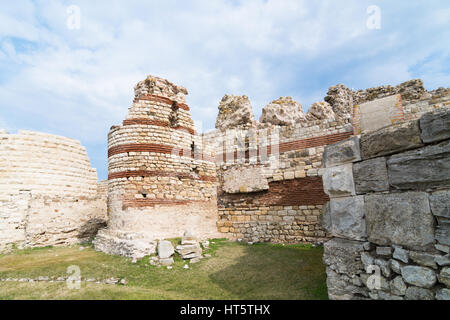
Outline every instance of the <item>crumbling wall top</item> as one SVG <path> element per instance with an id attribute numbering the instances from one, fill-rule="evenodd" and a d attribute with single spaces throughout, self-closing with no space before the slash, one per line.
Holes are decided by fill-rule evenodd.
<path id="1" fill-rule="evenodd" d="M 253 112 L 251 104 L 248 97 L 245 95 L 241 96 L 231 95 L 225 95 L 222 99 L 218 107 L 219 113 L 217 118 L 215 127 L 218 129 L 223 130 L 235 128 L 240 127 L 252 127 L 256 125 L 256 123 Z"/>
<path id="2" fill-rule="evenodd" d="M 149 75 L 146 79 L 137 83 L 134 88 L 135 94 L 135 99 L 138 99 L 143 96 L 148 95 L 154 95 L 171 99 L 180 103 L 185 103 L 186 101 L 185 96 L 188 95 L 188 91 L 184 87 L 176 85 L 171 82 L 167 80 L 162 78 Z"/>
<path id="3" fill-rule="evenodd" d="M 263 108 L 262 113 L 260 120 L 261 123 L 269 123 L 275 125 L 284 126 L 289 125 L 293 125 L 298 122 L 306 120 L 303 110 L 302 105 L 298 102 L 294 100 L 290 97 L 281 97 L 278 99 L 273 101 L 269 104 Z"/>

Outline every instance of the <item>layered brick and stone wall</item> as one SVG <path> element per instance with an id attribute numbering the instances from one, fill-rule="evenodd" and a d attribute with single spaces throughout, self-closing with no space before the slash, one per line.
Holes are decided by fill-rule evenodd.
<path id="1" fill-rule="evenodd" d="M 345 139 L 353 134 L 353 129 L 348 120 L 331 117 L 317 118 L 309 114 L 304 115 L 299 104 L 288 97 L 279 99 L 271 103 L 263 114 L 264 122 L 256 122 L 251 120 L 244 124 L 240 121 L 229 121 L 221 114 L 222 110 L 227 110 L 222 100 L 218 120 L 220 129 L 203 135 L 204 144 L 213 146 L 215 151 L 218 180 L 218 200 L 219 214 L 218 229 L 225 236 L 252 242 L 264 241 L 297 243 L 302 242 L 313 243 L 327 240 L 327 234 L 320 226 L 319 219 L 323 206 L 329 198 L 323 191 L 321 173 L 323 148 L 328 144 Z M 291 110 L 288 117 L 276 116 L 275 111 L 285 107 Z M 243 108 L 248 109 L 248 98 L 234 99 L 232 107 L 236 108 L 236 101 L 244 100 Z M 239 124 L 223 128 L 222 123 L 234 123 Z"/>
<path id="2" fill-rule="evenodd" d="M 102 251 L 136 257 L 141 253 L 145 255 L 154 251 L 154 240 L 159 239 L 178 237 L 187 229 L 194 233 L 199 237 L 214 237 L 217 233 L 216 223 L 217 219 L 216 174 L 214 159 L 210 150 L 202 145 L 202 139 L 195 132 L 189 109 L 185 102 L 186 89 L 175 85 L 166 80 L 150 76 L 145 80 L 138 83 L 135 88 L 135 98 L 126 118 L 120 126 L 112 126 L 108 136 L 108 228 L 100 233 L 95 242 L 96 248 Z"/>
<path id="3" fill-rule="evenodd" d="M 0 134 L 0 248 L 4 249 L 13 245 L 20 247 L 26 247 L 73 244 L 91 239 L 104 224 L 106 219 L 106 208 L 105 195 L 98 187 L 96 170 L 90 167 L 90 163 L 85 149 L 78 141 L 67 138 L 43 133 L 27 131 L 20 131 L 16 134 L 9 134 L 3 130 Z"/>
<path id="4" fill-rule="evenodd" d="M 326 147 L 324 155 L 324 189 L 331 199 L 325 206 L 323 217 L 323 226 L 334 238 L 326 242 L 323 260 L 326 265 L 328 293 L 331 299 L 431 300 L 435 299 L 450 300 L 450 108 L 446 107 L 424 114 L 419 119 L 406 121 L 379 129 Z"/>

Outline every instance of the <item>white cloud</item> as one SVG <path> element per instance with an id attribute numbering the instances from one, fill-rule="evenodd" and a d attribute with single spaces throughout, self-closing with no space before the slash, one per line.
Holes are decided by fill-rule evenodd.
<path id="1" fill-rule="evenodd" d="M 88 144 L 106 144 L 106 134 L 111 125 L 119 123 L 123 119 L 132 100 L 134 84 L 149 74 L 161 76 L 186 87 L 190 94 L 188 98 L 193 118 L 201 121 L 205 130 L 214 127 L 218 104 L 224 94 L 247 94 L 250 98 L 257 118 L 263 106 L 282 95 L 289 95 L 299 99 L 305 110 L 315 101 L 321 100 L 328 86 L 341 81 L 358 88 L 401 81 L 417 76 L 411 70 L 419 63 L 427 65 L 419 73 L 433 86 L 449 84 L 448 69 L 449 44 L 439 40 L 438 30 L 444 35 L 449 35 L 448 9 L 438 10 L 439 6 L 419 5 L 420 13 L 413 17 L 407 4 L 387 4 L 381 1 L 383 28 L 377 32 L 366 28 L 366 7 L 374 1 L 347 0 L 344 5 L 339 1 L 274 0 L 224 1 L 197 0 L 186 2 L 172 0 L 147 2 L 131 0 L 125 1 L 75 1 L 81 10 L 81 30 L 69 30 L 66 25 L 68 1 L 33 2 L 25 1 L 8 3 L 0 12 L 0 67 L 8 71 L 0 73 L 0 116 L 6 119 L 14 114 L 14 125 L 58 133 L 79 139 Z M 440 58 L 426 59 L 437 52 Z M 417 30 L 417 40 L 411 33 L 411 29 Z"/>

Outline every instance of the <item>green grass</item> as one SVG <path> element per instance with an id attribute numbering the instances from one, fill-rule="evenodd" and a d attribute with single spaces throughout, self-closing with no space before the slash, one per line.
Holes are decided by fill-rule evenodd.
<path id="1" fill-rule="evenodd" d="M 185 299 L 189 300 L 222 299 L 238 300 L 243 299 L 327 299 L 325 267 L 322 263 L 323 248 L 300 245 L 289 245 L 259 244 L 249 245 L 219 239 L 215 239 L 209 250 L 204 252 L 211 254 L 212 258 L 205 258 L 199 263 L 190 265 L 190 269 L 183 269 L 185 262 L 176 255 L 173 269 L 150 266 L 148 257 L 133 264 L 130 259 L 108 255 L 95 251 L 90 247 L 79 251 L 79 246 L 69 247 L 55 247 L 21 250 L 16 250 L 9 254 L 0 255 L 0 278 L 36 278 L 40 276 L 69 276 L 66 272 L 68 266 L 75 265 L 80 266 L 82 278 L 106 279 L 113 277 L 127 279 L 128 285 L 108 285 L 82 282 L 80 290 L 69 290 L 64 282 L 36 282 L 32 283 L 10 282 L 0 282 L 0 299 Z M 172 239 L 175 244 L 180 239 Z"/>

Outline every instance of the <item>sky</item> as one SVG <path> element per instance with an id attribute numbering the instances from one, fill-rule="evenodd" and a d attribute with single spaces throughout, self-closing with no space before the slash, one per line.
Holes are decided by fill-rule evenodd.
<path id="1" fill-rule="evenodd" d="M 86 147 L 92 166 L 96 168 L 100 179 L 107 179 L 107 134 L 111 126 L 120 124 L 132 103 L 134 85 L 151 74 L 165 78 L 188 89 L 187 101 L 192 117 L 201 131 L 205 132 L 214 128 L 219 102 L 225 94 L 248 95 L 257 120 L 264 106 L 282 96 L 290 96 L 301 103 L 305 112 L 312 103 L 323 100 L 330 86 L 342 83 L 355 90 L 390 84 L 395 85 L 410 79 L 422 78 L 428 90 L 450 86 L 450 4 L 448 0 L 371 1 L 361 0 L 190 0 L 140 1 L 134 0 L 58 1 L 0 0 L 0 127 L 13 134 L 21 129 L 50 133 L 77 139 Z"/>

